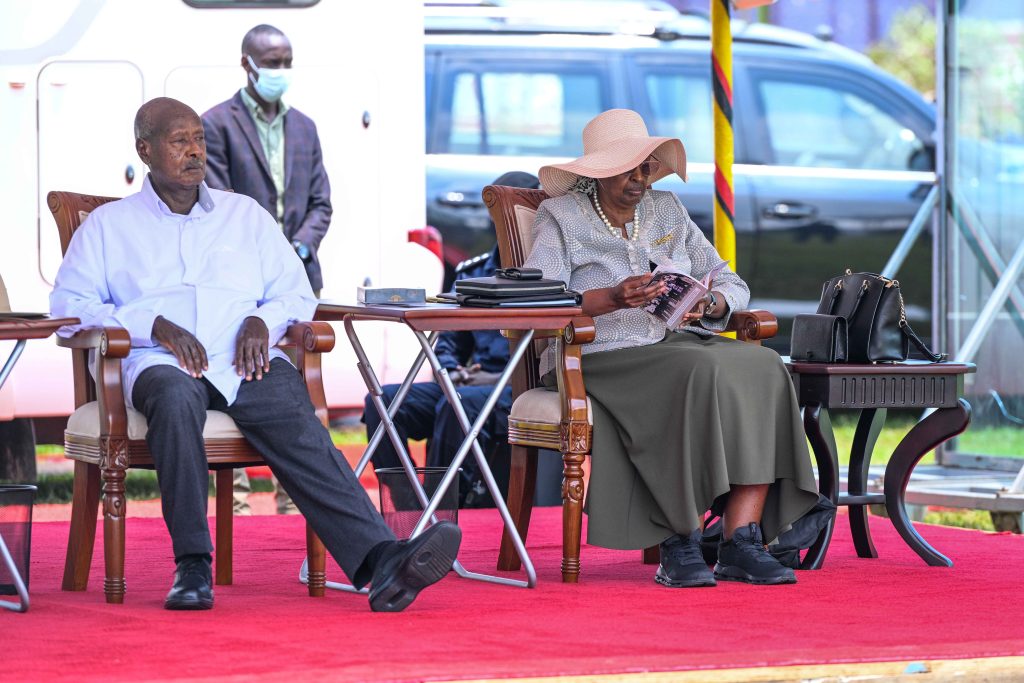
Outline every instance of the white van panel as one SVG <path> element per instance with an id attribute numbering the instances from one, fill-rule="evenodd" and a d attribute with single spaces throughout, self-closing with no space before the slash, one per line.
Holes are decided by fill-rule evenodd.
<path id="1" fill-rule="evenodd" d="M 260 22 L 275 25 L 288 35 L 294 47 L 294 81 L 285 99 L 316 121 L 332 190 L 333 220 L 320 252 L 325 282 L 323 297 L 352 301 L 358 284 L 423 287 L 433 294 L 442 282 L 442 264 L 422 247 L 408 243 L 408 230 L 424 226 L 423 10 L 419 0 L 355 3 L 327 0 L 303 9 L 195 9 L 180 0 L 50 0 L 44 2 L 0 1 L 0 131 L 4 164 L 0 169 L 0 201 L 5 207 L 5 220 L 0 225 L 0 266 L 15 310 L 47 310 L 52 280 L 60 261 L 59 240 L 44 197 L 53 188 L 119 197 L 138 190 L 146 171 L 134 151 L 132 121 L 139 104 L 161 94 L 181 99 L 200 113 L 229 97 L 246 83 L 240 64 L 240 41 L 247 30 Z M 0 418 L 68 415 L 73 408 L 70 353 L 45 340 L 31 342 L 0 395 Z M 406 329 L 361 325 L 362 341 L 383 382 L 399 381 L 419 347 Z M 365 391 L 343 326 L 336 325 L 337 349 L 323 359 L 328 404 L 333 408 L 361 407 Z M 134 183 L 127 184 L 124 171 L 130 164 L 135 172 Z"/>

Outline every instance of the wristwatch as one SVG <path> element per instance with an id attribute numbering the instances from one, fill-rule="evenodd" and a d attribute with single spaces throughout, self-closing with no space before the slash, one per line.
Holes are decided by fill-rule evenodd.
<path id="1" fill-rule="evenodd" d="M 704 311 L 704 315 L 710 317 L 710 312 L 716 307 L 717 303 L 717 299 L 714 293 L 709 289 L 707 293 L 710 298 L 710 303 L 705 307 Z"/>

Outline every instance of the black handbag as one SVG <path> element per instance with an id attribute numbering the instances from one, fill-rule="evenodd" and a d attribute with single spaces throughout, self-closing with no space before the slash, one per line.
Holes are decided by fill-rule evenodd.
<path id="1" fill-rule="evenodd" d="M 790 356 L 792 360 L 799 361 L 837 363 L 847 362 L 848 329 L 846 319 L 840 316 L 821 314 L 798 314 L 794 319 L 791 340 Z"/>
<path id="2" fill-rule="evenodd" d="M 936 362 L 943 360 L 944 356 L 933 352 L 913 331 L 906 318 L 905 308 L 899 282 L 873 273 L 854 273 L 848 270 L 842 275 L 831 279 L 824 284 L 817 313 L 845 318 L 847 325 L 847 361 L 854 363 L 905 361 L 909 355 L 909 346 L 911 341 L 929 361 Z"/>

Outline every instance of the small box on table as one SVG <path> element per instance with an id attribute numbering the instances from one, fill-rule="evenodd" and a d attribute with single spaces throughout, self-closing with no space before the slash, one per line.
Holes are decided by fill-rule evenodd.
<path id="1" fill-rule="evenodd" d="M 357 291 L 357 302 L 363 304 L 426 304 L 426 296 L 425 289 L 409 288 L 369 287 L 358 286 Z"/>

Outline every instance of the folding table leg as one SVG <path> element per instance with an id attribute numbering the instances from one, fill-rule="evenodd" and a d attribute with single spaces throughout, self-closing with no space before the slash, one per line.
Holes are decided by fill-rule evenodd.
<path id="1" fill-rule="evenodd" d="M 466 436 L 438 487 L 411 535 L 415 537 L 423 531 L 436 510 L 439 503 L 457 475 L 458 470 L 471 450 L 478 465 L 480 472 L 502 518 L 506 534 L 511 541 L 527 575 L 524 581 L 466 571 L 457 561 L 454 568 L 460 576 L 488 582 L 532 588 L 536 585 L 536 573 L 485 456 L 477 440 L 483 425 L 490 415 L 502 392 L 533 338 L 533 330 L 526 331 L 512 351 L 509 361 L 502 372 L 474 422 L 470 423 L 450 377 L 437 358 L 427 337 L 421 331 L 413 330 L 434 373 Z"/>
<path id="2" fill-rule="evenodd" d="M 375 374 L 351 320 L 345 319 L 344 325 L 357 359 L 357 366 L 370 394 L 372 403 L 382 419 L 354 470 L 357 480 L 369 463 L 384 434 L 388 435 L 403 466 L 412 483 L 421 506 L 427 507 L 428 499 L 416 476 L 414 465 L 403 441 L 394 424 L 393 419 L 404 401 L 426 357 L 424 351 L 419 353 L 389 406 L 383 403 L 383 389 Z M 349 583 L 325 581 L 325 587 L 348 592 L 368 593 L 368 588 L 357 589 Z M 300 567 L 299 582 L 309 585 L 309 560 L 307 556 Z M 438 332 L 432 332 L 426 340 L 431 349 Z"/>
<path id="3" fill-rule="evenodd" d="M 0 560 L 2 560 L 13 580 L 16 591 L 20 599 L 20 603 L 15 603 L 8 601 L 0 600 L 0 607 L 14 611 L 23 612 L 27 612 L 29 608 L 29 597 L 27 589 L 16 565 L 10 553 L 2 535 L 0 535 Z"/>

